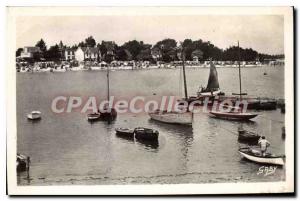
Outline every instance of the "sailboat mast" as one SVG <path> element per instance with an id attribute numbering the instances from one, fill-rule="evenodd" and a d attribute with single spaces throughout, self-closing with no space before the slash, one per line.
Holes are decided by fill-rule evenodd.
<path id="1" fill-rule="evenodd" d="M 185 67 L 185 54 L 183 48 L 182 51 L 182 55 L 183 69 L 183 73 L 184 85 L 185 99 L 187 100 L 188 99 L 187 88 L 186 80 Z"/>
<path id="2" fill-rule="evenodd" d="M 108 102 L 110 98 L 110 92 L 109 94 L 110 89 L 109 80 L 109 64 L 107 67 L 107 98 Z"/>
<path id="3" fill-rule="evenodd" d="M 238 43 L 238 59 L 239 73 L 239 84 L 240 94 L 239 92 L 240 96 L 240 100 L 242 100 L 242 92 L 241 79 L 241 75 L 240 60 L 240 53 L 239 40 Z"/>

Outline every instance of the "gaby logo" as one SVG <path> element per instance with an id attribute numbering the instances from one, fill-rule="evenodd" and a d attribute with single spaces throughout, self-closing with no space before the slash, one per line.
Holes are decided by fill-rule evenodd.
<path id="1" fill-rule="evenodd" d="M 89 97 L 83 101 L 83 98 L 79 96 L 57 96 L 52 100 L 51 109 L 53 112 L 58 114 L 65 113 L 78 112 L 85 113 L 89 111 L 94 112 L 110 112 L 111 108 L 115 109 L 117 113 L 133 113 L 135 114 L 152 112 L 158 110 L 170 112 L 173 111 L 180 113 L 183 113 L 189 111 L 195 113 L 203 112 L 207 112 L 213 110 L 217 110 L 221 112 L 246 112 L 248 104 L 247 100 L 237 101 L 234 102 L 230 99 L 226 99 L 222 101 L 213 101 L 206 97 L 202 100 L 187 101 L 185 100 L 176 100 L 175 96 L 162 96 L 159 101 L 155 100 L 146 100 L 146 98 L 142 96 L 135 96 L 129 100 L 123 99 L 119 100 L 115 100 L 115 96 L 110 96 L 109 100 L 97 101 L 97 98 L 94 96 Z"/>

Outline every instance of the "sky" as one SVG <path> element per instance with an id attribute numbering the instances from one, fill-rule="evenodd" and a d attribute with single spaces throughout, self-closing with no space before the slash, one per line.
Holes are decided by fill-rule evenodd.
<path id="1" fill-rule="evenodd" d="M 236 15 L 216 16 L 218 15 L 195 15 L 173 16 L 159 16 L 154 16 L 33 16 L 26 16 L 18 17 L 16 25 L 17 33 L 16 39 L 17 47 L 34 46 L 39 39 L 43 38 L 48 47 L 62 40 L 64 44 L 69 45 L 77 44 L 89 36 L 92 35 L 99 44 L 102 40 L 115 41 L 119 46 L 130 40 L 144 41 L 144 43 L 149 43 L 153 45 L 157 42 L 166 38 L 172 38 L 178 41 L 182 41 L 187 38 L 194 40 L 201 39 L 205 41 L 209 41 L 220 48 L 224 49 L 237 44 L 238 39 L 242 48 L 252 48 L 260 53 L 275 54 L 284 54 L 284 20 L 283 16 L 275 15 L 244 15 L 240 16 Z"/>

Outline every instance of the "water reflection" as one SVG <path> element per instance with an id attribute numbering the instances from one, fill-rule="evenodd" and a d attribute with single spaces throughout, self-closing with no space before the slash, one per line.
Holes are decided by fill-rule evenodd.
<path id="1" fill-rule="evenodd" d="M 168 133 L 174 137 L 175 136 L 178 140 L 178 144 L 180 147 L 180 152 L 182 155 L 181 163 L 180 167 L 184 170 L 188 169 L 189 154 L 189 150 L 190 148 L 193 144 L 194 139 L 193 132 L 193 127 L 190 125 L 182 125 L 172 124 L 168 124 L 150 119 L 149 120 L 149 124 L 155 125 L 159 127 L 161 131 Z"/>
<path id="2" fill-rule="evenodd" d="M 116 133 L 116 137 L 122 140 L 124 140 L 130 142 L 134 142 L 134 136 L 129 136 L 121 135 Z"/>
<path id="3" fill-rule="evenodd" d="M 158 149 L 159 145 L 159 141 L 157 140 L 149 141 L 151 140 L 146 140 L 136 139 L 136 142 L 138 142 L 138 144 L 142 145 L 147 149 Z"/>

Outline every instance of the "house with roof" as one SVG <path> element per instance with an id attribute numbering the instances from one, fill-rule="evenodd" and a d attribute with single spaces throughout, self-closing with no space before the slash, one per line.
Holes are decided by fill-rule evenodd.
<path id="1" fill-rule="evenodd" d="M 33 58 L 35 53 L 41 53 L 41 51 L 39 47 L 32 47 L 26 46 L 28 47 L 24 47 L 22 52 L 21 53 L 20 57 L 24 59 L 31 59 Z"/>
<path id="2" fill-rule="evenodd" d="M 85 61 L 100 61 L 101 59 L 101 53 L 99 48 L 95 47 L 78 47 L 76 51 L 74 51 L 74 56 L 75 60 L 80 61 L 78 62 Z"/>

